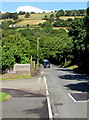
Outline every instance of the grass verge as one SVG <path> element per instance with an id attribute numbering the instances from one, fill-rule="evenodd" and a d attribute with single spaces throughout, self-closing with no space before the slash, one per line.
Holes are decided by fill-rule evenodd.
<path id="1" fill-rule="evenodd" d="M 10 77 L 0 78 L 0 80 L 8 80 L 17 79 L 30 78 L 33 76 L 13 76 L 15 77 Z"/>
<path id="2" fill-rule="evenodd" d="M 11 95 L 8 94 L 3 92 L 0 92 L 0 102 L 4 101 L 11 98 Z"/>
<path id="3" fill-rule="evenodd" d="M 76 65 L 71 66 L 66 68 L 75 69 L 79 67 Z"/>

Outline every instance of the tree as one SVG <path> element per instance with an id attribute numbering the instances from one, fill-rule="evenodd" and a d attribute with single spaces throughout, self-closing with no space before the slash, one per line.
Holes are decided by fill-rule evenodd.
<path id="1" fill-rule="evenodd" d="M 47 15 L 44 15 L 46 16 L 42 19 L 48 21 L 49 19 Z"/>
<path id="2" fill-rule="evenodd" d="M 56 14 L 56 18 L 59 18 L 60 16 L 60 12 L 57 12 Z"/>
<path id="3" fill-rule="evenodd" d="M 3 14 L 2 15 L 2 19 L 6 19 L 10 18 L 10 14 L 11 13 L 7 12 Z"/>
<path id="4" fill-rule="evenodd" d="M 3 21 L 1 25 L 3 29 L 7 29 L 9 26 L 9 22 L 7 21 Z"/>
<path id="5" fill-rule="evenodd" d="M 45 15 L 45 19 L 46 18 L 49 16 Z"/>
<path id="6" fill-rule="evenodd" d="M 60 16 L 64 16 L 65 13 L 64 10 L 60 9 L 62 10 L 57 11 L 60 13 Z"/>
<path id="7" fill-rule="evenodd" d="M 79 69 L 80 67 L 82 71 L 88 73 L 89 69 L 89 58 L 87 58 L 87 57 L 89 53 L 89 39 L 88 41 L 89 35 L 89 15 L 87 14 L 84 18 L 80 18 L 74 19 L 74 20 L 70 26 L 71 28 L 70 27 L 69 35 L 73 37 L 73 43 L 72 41 L 73 46 L 72 51 L 74 53 L 72 53 L 74 56 L 74 61 L 77 62 L 75 63 L 79 65 Z"/>
<path id="8" fill-rule="evenodd" d="M 30 13 L 28 11 L 25 15 L 25 18 L 29 18 L 30 17 Z"/>
<path id="9" fill-rule="evenodd" d="M 24 15 L 26 13 L 21 11 L 17 14 L 22 15 Z"/>
<path id="10" fill-rule="evenodd" d="M 68 22 L 72 22 L 74 20 L 72 18 L 68 18 L 67 20 Z"/>
<path id="11" fill-rule="evenodd" d="M 50 17 L 54 17 L 54 14 L 51 14 Z"/>
<path id="12" fill-rule="evenodd" d="M 42 26 L 43 27 L 48 27 L 46 28 L 51 27 L 52 27 L 52 24 L 49 22 L 44 22 Z"/>
<path id="13" fill-rule="evenodd" d="M 29 41 L 25 39 L 26 38 L 20 35 L 22 34 L 18 33 L 14 33 L 16 32 L 12 30 L 8 30 L 6 33 L 6 29 L 4 32 L 3 30 L 3 34 L 2 37 L 3 35 L 2 42 L 2 54 L 3 52 L 2 61 L 2 66 L 3 70 L 13 67 L 14 64 L 17 63 L 29 63 L 29 56 L 32 56 L 30 55 L 31 51 L 30 53 L 30 47 L 31 49 L 30 43 Z"/>
<path id="14" fill-rule="evenodd" d="M 13 20 L 19 19 L 18 18 L 18 14 L 17 13 L 13 13 L 12 16 Z"/>
<path id="15" fill-rule="evenodd" d="M 65 16 L 72 16 L 73 15 L 73 11 L 71 10 L 66 10 L 65 12 Z"/>
<path id="16" fill-rule="evenodd" d="M 27 24 L 27 28 L 28 27 L 31 25 Z"/>

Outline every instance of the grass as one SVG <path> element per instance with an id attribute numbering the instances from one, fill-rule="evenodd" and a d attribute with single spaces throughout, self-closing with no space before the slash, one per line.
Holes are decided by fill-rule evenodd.
<path id="1" fill-rule="evenodd" d="M 45 22 L 45 20 L 33 20 L 28 19 L 21 21 L 15 24 L 18 25 L 23 25 L 32 24 L 30 25 L 34 24 L 37 24 Z"/>
<path id="2" fill-rule="evenodd" d="M 3 92 L 0 92 L 0 102 L 4 101 L 12 97 L 11 96 L 11 95 L 8 94 Z"/>
<path id="3" fill-rule="evenodd" d="M 34 24 L 37 24 L 45 22 L 45 20 L 41 20 L 45 17 L 46 14 L 49 18 L 52 13 L 37 13 L 39 14 L 30 14 L 30 18 L 25 18 L 24 16 L 26 15 L 19 15 L 19 19 L 21 19 L 23 20 L 15 24 L 18 25 L 23 25 L 32 24 L 30 25 Z M 80 18 L 84 16 L 61 16 L 60 19 L 68 20 L 66 19 L 71 18 L 73 19 L 77 17 Z M 56 13 L 55 11 L 53 14 L 55 15 Z"/>
<path id="4" fill-rule="evenodd" d="M 67 28 L 69 27 L 53 27 L 53 29 L 61 29 L 61 28 L 65 30 L 67 32 L 68 32 Z"/>
<path id="5" fill-rule="evenodd" d="M 30 78 L 32 76 L 15 76 L 11 77 L 6 77 L 0 78 L 0 80 L 10 80 L 17 79 Z"/>
<path id="6" fill-rule="evenodd" d="M 81 18 L 85 16 L 61 16 L 60 19 L 68 20 L 66 19 L 71 18 L 73 19 L 76 18 Z"/>
<path id="7" fill-rule="evenodd" d="M 67 68 L 74 69 L 79 67 L 76 65 L 74 65 Z"/>
<path id="8" fill-rule="evenodd" d="M 40 13 L 36 14 L 30 14 L 30 18 L 28 19 L 33 20 L 42 20 L 45 16 L 46 14 L 48 17 L 53 13 Z M 25 18 L 25 15 L 19 15 L 19 18 L 22 19 L 27 19 L 29 18 Z M 55 11 L 53 14 L 55 15 Z"/>

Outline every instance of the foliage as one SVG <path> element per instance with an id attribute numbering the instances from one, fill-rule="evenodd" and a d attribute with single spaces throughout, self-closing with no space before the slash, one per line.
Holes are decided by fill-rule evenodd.
<path id="1" fill-rule="evenodd" d="M 64 10 L 60 10 L 56 13 L 56 17 L 59 18 L 60 16 L 64 16 L 65 13 Z"/>
<path id="2" fill-rule="evenodd" d="M 71 62 L 72 61 L 68 61 L 66 62 L 65 62 L 63 67 L 67 67 L 70 66 Z"/>
<path id="3" fill-rule="evenodd" d="M 4 29 L 2 36 L 3 36 L 2 41 L 2 70 L 6 70 L 8 68 L 13 67 L 13 64 L 18 63 L 28 63 L 29 61 L 30 53 L 29 55 L 30 47 L 30 42 L 25 39 L 25 37 L 22 37 L 20 33 L 15 33 L 12 29 L 12 32 L 11 30 L 8 32 L 7 33 Z M 14 34 L 12 33 L 14 32 Z"/>
<path id="4" fill-rule="evenodd" d="M 82 70 L 83 68 L 86 73 L 89 68 L 89 58 L 87 57 L 89 53 L 89 14 L 87 14 L 84 18 L 75 18 L 73 21 L 72 19 L 62 20 L 59 18 L 56 19 L 54 23 L 53 23 L 52 19 L 54 19 L 54 15 L 52 14 L 51 13 L 49 20 L 49 21 L 40 24 L 41 28 L 37 28 L 29 29 L 31 28 L 24 29 L 12 30 L 8 29 L 8 27 L 4 25 L 2 32 L 2 54 L 3 52 L 2 60 L 2 64 L 3 70 L 5 70 L 13 66 L 14 63 L 29 63 L 30 61 L 31 60 L 29 59 L 32 55 L 33 59 L 33 60 L 37 61 L 37 39 L 40 38 L 39 41 L 39 52 L 38 57 L 40 62 L 45 59 L 47 59 L 51 62 L 55 64 L 59 64 L 63 66 L 68 66 L 71 62 L 71 65 L 78 65 Z M 69 26 L 69 33 L 68 33 L 63 29 L 52 29 L 53 26 Z M 46 18 L 48 17 L 46 16 L 45 16 Z M 7 25 L 10 23 L 6 24 Z M 88 9 L 87 12 L 88 13 Z"/>
<path id="5" fill-rule="evenodd" d="M 3 27 L 1 28 L 7 29 L 9 26 L 9 22 L 7 21 L 3 21 L 1 25 Z"/>
<path id="6" fill-rule="evenodd" d="M 18 19 L 18 14 L 17 13 L 13 13 L 12 17 L 14 21 L 15 20 Z"/>
<path id="7" fill-rule="evenodd" d="M 72 49 L 72 53 L 74 56 L 74 60 L 77 65 L 79 65 L 79 69 L 80 67 L 84 72 L 88 73 L 89 69 L 89 58 L 87 57 L 89 53 L 89 39 L 88 41 L 89 35 L 89 21 L 88 23 L 89 19 L 89 15 L 87 14 L 84 18 L 80 18 L 79 20 L 79 18 L 75 19 L 74 20 L 70 26 L 69 35 L 70 36 L 72 36 L 73 40 L 72 45 L 73 45 Z"/>
<path id="8" fill-rule="evenodd" d="M 41 62 L 44 58 L 48 58 L 51 62 L 59 61 L 58 62 L 57 64 L 61 63 L 65 61 L 65 58 L 69 60 L 71 58 L 68 55 L 68 54 L 70 51 L 71 38 L 68 38 L 68 36 L 65 30 L 63 29 L 55 30 L 51 28 L 50 23 L 46 23 L 42 29 L 25 29 L 19 30 L 15 32 L 14 30 L 9 30 L 9 28 L 7 33 L 6 30 L 3 30 L 2 35 L 3 36 L 2 41 L 2 51 L 3 49 L 2 64 L 3 70 L 7 70 L 6 69 L 14 66 L 12 65 L 15 63 L 26 63 L 30 62 L 29 59 L 31 55 L 36 62 L 37 59 L 37 40 L 38 36 L 40 38 L 39 43 L 39 59 Z M 66 47 L 70 46 L 69 47 L 69 48 Z M 67 51 L 69 52 L 66 52 Z"/>
<path id="9" fill-rule="evenodd" d="M 18 14 L 16 12 L 14 13 L 7 12 L 3 14 L 2 15 L 1 19 L 6 19 L 10 18 L 11 19 L 12 17 L 13 20 L 18 19 Z"/>
<path id="10" fill-rule="evenodd" d="M 26 14 L 24 13 L 26 12 L 21 11 L 17 14 L 22 15 Z"/>
<path id="11" fill-rule="evenodd" d="M 29 18 L 30 17 L 30 13 L 28 11 L 25 15 L 25 18 Z"/>
<path id="12" fill-rule="evenodd" d="M 52 24 L 49 22 L 44 22 L 42 25 L 42 27 L 47 27 L 45 28 L 52 27 Z"/>

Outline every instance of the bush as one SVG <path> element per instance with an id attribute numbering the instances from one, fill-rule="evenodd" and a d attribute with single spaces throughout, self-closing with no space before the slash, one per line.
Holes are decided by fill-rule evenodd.
<path id="1" fill-rule="evenodd" d="M 69 67 L 71 63 L 71 61 L 66 61 L 68 62 L 65 62 L 63 67 Z"/>

